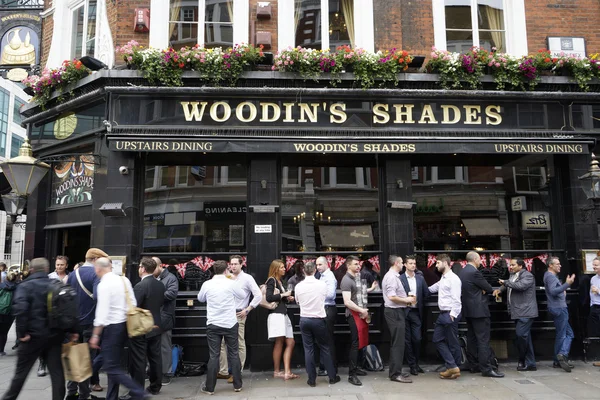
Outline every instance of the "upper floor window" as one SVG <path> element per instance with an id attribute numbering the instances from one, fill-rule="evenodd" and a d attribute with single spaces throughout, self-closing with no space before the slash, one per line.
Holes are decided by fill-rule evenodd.
<path id="1" fill-rule="evenodd" d="M 223 47 L 230 47 L 237 43 L 247 42 L 247 31 L 244 35 L 248 22 L 248 3 L 241 0 L 169 0 L 169 19 L 168 24 L 169 46 L 176 48 L 198 45 L 206 48 Z"/>
<path id="2" fill-rule="evenodd" d="M 19 150 L 21 146 L 24 142 L 24 139 L 14 134 L 12 134 L 11 141 L 11 151 L 10 158 L 15 157 L 19 155 Z"/>
<path id="3" fill-rule="evenodd" d="M 95 51 L 96 25 L 96 18 L 97 0 L 87 0 L 76 3 L 76 5 L 70 8 L 71 20 L 71 58 L 79 58 L 86 55 L 94 57 Z"/>
<path id="4" fill-rule="evenodd" d="M 371 1 L 364 1 L 359 10 L 355 9 L 355 0 L 280 0 L 278 4 L 279 8 L 278 15 L 279 19 L 278 42 L 279 48 L 283 49 L 292 46 L 300 46 L 308 48 L 335 50 L 338 46 L 345 45 L 353 47 L 361 47 L 369 50 L 373 49 L 374 36 L 373 25 L 373 5 Z"/>
<path id="5" fill-rule="evenodd" d="M 458 166 L 434 166 L 430 167 L 425 167 L 425 182 L 430 183 L 460 183 L 466 181 L 467 174 L 465 172 L 466 167 Z"/>
<path id="6" fill-rule="evenodd" d="M 490 51 L 494 48 L 499 52 L 505 52 L 517 55 L 527 54 L 527 43 L 521 39 L 526 36 L 525 31 L 525 13 L 523 0 L 433 0 L 435 47 L 454 52 L 463 52 L 469 50 L 473 45 Z"/>

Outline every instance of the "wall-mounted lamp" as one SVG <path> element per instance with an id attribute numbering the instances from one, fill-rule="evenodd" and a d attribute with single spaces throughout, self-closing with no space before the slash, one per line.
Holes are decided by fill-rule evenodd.
<path id="1" fill-rule="evenodd" d="M 397 186 L 400 190 L 401 189 L 404 187 L 403 181 L 402 179 L 398 179 L 396 180 Z"/>
<path id="2" fill-rule="evenodd" d="M 122 203 L 104 203 L 99 209 L 103 216 L 108 217 L 121 217 L 126 216 L 125 208 Z M 127 207 L 130 208 L 132 207 Z"/>
<path id="3" fill-rule="evenodd" d="M 260 181 L 261 189 L 267 189 L 267 182 L 268 184 L 267 180 L 264 180 L 264 179 Z"/>

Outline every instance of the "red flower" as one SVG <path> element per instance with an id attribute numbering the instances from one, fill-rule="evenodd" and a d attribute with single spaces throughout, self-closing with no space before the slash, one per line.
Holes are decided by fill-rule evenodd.
<path id="1" fill-rule="evenodd" d="M 180 62 L 179 64 L 179 68 L 182 68 L 183 69 L 185 65 L 183 62 Z"/>

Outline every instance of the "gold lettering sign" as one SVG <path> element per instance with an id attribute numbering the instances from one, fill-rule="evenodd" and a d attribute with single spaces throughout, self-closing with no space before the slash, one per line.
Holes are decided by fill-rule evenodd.
<path id="1" fill-rule="evenodd" d="M 280 104 L 273 102 L 259 102 L 246 100 L 236 105 L 231 105 L 225 101 L 202 101 L 180 101 L 182 111 L 186 122 L 208 122 L 225 123 L 232 119 L 244 124 L 257 121 L 266 125 L 274 123 L 289 123 L 308 124 L 327 123 L 337 125 L 345 123 L 349 117 L 345 102 L 284 102 Z M 371 112 L 371 122 L 375 125 L 391 124 L 400 125 L 453 125 L 457 124 L 472 125 L 500 125 L 503 121 L 501 105 L 464 105 L 460 107 L 454 105 L 414 104 L 398 104 L 374 103 Z"/>
<path id="2" fill-rule="evenodd" d="M 580 144 L 495 144 L 494 149 L 496 153 L 554 153 L 561 154 L 584 153 L 586 149 Z"/>
<path id="3" fill-rule="evenodd" d="M 13 14 L 6 16 L 5 16 L 0 19 L 2 22 L 6 22 L 6 21 L 18 19 L 18 20 L 23 19 L 29 19 L 38 22 L 42 19 L 38 16 L 29 14 L 17 13 L 19 14 Z"/>

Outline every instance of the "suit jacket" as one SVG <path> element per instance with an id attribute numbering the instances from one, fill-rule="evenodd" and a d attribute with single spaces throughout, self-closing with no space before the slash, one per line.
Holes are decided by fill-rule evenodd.
<path id="1" fill-rule="evenodd" d="M 153 277 L 149 276 L 137 283 L 134 288 L 134 292 L 137 303 L 137 307 L 149 310 L 152 314 L 156 326 L 161 327 L 161 307 L 163 307 L 165 287 L 162 283 Z M 161 333 L 161 329 L 155 329 L 146 335 L 148 337 L 152 337 Z"/>
<path id="2" fill-rule="evenodd" d="M 430 295 L 427 283 L 426 283 L 422 273 L 419 271 L 415 271 L 415 276 L 417 287 L 416 293 L 417 299 L 417 306 L 421 320 L 423 319 L 424 307 L 424 302 Z M 406 272 L 399 276 L 399 280 L 400 279 L 406 293 L 408 294 L 410 291 L 410 286 L 407 279 Z M 411 310 L 408 306 L 405 309 L 407 313 Z"/>
<path id="3" fill-rule="evenodd" d="M 512 319 L 529 318 L 534 318 L 538 317 L 538 310 L 536 298 L 535 277 L 528 271 L 524 269 L 519 272 L 518 278 L 513 282 L 506 280 L 500 290 L 504 293 L 508 293 L 508 288 L 511 288 L 510 302 L 506 301 L 509 305 L 509 311 Z"/>
<path id="4" fill-rule="evenodd" d="M 461 296 L 463 316 L 467 318 L 479 318 L 490 317 L 490 313 L 488 303 L 488 298 L 487 294 L 493 293 L 493 288 L 485 279 L 480 271 L 471 264 L 467 264 L 467 266 L 460 271 L 458 275 L 462 283 L 462 296 Z M 482 294 L 482 290 L 486 292 L 486 296 Z"/>

